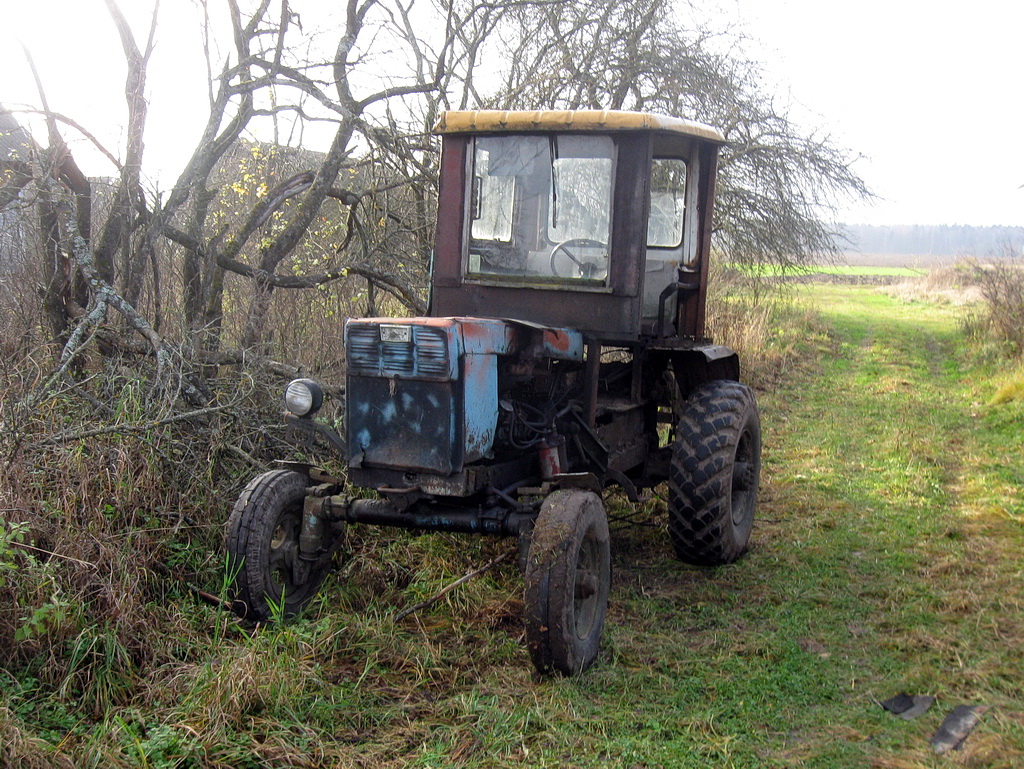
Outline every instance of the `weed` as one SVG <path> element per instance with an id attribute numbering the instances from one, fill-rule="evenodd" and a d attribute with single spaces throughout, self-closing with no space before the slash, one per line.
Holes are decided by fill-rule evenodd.
<path id="1" fill-rule="evenodd" d="M 32 609 L 30 613 L 21 618 L 22 623 L 15 633 L 15 642 L 21 642 L 40 637 L 53 630 L 62 626 L 69 617 L 72 607 L 71 602 L 61 595 L 58 590 L 48 601 Z"/>
<path id="2" fill-rule="evenodd" d="M 989 405 L 999 405 L 1013 401 L 1020 400 L 1024 400 L 1024 382 L 1020 381 L 1016 381 L 1002 386 L 998 389 L 989 402 Z"/>
<path id="3" fill-rule="evenodd" d="M 28 525 L 23 522 L 16 522 L 8 523 L 0 518 L 0 588 L 6 587 L 13 572 L 17 571 L 21 559 L 25 557 L 24 551 L 17 547 L 23 543 Z"/>
<path id="4" fill-rule="evenodd" d="M 1015 371 L 1011 372 L 1005 382 L 999 385 L 997 390 L 988 402 L 988 406 L 996 406 L 1009 403 L 1016 401 L 1024 401 L 1024 368 L 1020 368 Z"/>
<path id="5" fill-rule="evenodd" d="M 33 724 L 29 724 L 17 716 L 7 707 L 0 706 L 0 765 L 22 769 L 53 769 L 57 767 L 70 769 L 76 765 L 69 757 L 55 754 L 51 742 L 32 733 L 38 728 Z"/>
<path id="6" fill-rule="evenodd" d="M 933 267 L 924 272 L 919 271 L 903 280 L 884 289 L 885 293 L 904 302 L 916 302 L 920 301 L 957 306 L 972 306 L 981 302 L 982 295 L 976 284 L 959 264 Z"/>
<path id="7" fill-rule="evenodd" d="M 975 329 L 986 333 L 1006 345 L 1013 355 L 1024 355 L 1024 269 L 1019 256 L 993 259 L 983 263 L 973 260 L 964 261 L 959 267 L 978 288 L 985 305 L 985 313 L 976 317 L 974 324 Z"/>

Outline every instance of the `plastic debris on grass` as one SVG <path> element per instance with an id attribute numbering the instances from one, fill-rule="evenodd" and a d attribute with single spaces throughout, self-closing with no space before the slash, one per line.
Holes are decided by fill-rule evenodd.
<path id="1" fill-rule="evenodd" d="M 927 712 L 935 701 L 934 697 L 926 695 L 910 695 L 906 693 L 901 693 L 881 703 L 883 708 L 905 720 L 912 720 Z"/>
<path id="2" fill-rule="evenodd" d="M 957 705 L 945 719 L 930 741 L 933 750 L 938 754 L 943 754 L 952 749 L 958 749 L 970 733 L 980 721 L 980 716 L 987 708 L 982 706 Z"/>

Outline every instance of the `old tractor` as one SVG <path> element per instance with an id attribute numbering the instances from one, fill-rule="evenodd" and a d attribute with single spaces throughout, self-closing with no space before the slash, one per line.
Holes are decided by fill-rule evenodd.
<path id="1" fill-rule="evenodd" d="M 324 389 L 308 378 L 289 383 L 285 397 L 289 429 L 300 442 L 326 444 L 345 460 L 345 479 L 308 464 L 286 463 L 250 481 L 230 513 L 227 542 L 237 614 L 260 621 L 296 614 L 317 592 L 350 523 L 518 537 L 524 580 L 525 633 L 530 656 L 538 671 L 577 674 L 594 662 L 602 635 L 610 586 L 609 529 L 602 495 L 613 486 L 636 502 L 646 490 L 667 482 L 668 538 L 677 556 L 690 564 L 730 563 L 744 553 L 751 530 L 760 475 L 761 433 L 755 395 L 740 382 L 737 354 L 705 338 L 705 307 L 717 153 L 724 137 L 712 127 L 663 115 L 618 111 L 461 111 L 444 113 L 435 130 L 442 138 L 437 226 L 428 315 L 414 318 L 351 318 L 345 325 L 346 377 L 342 431 L 313 419 L 324 400 Z"/>

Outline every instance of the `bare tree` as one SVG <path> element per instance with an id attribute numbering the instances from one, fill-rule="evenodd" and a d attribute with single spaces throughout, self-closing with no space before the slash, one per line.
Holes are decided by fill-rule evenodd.
<path id="1" fill-rule="evenodd" d="M 414 311 L 424 310 L 425 278 L 432 246 L 437 159 L 429 131 L 442 108 L 488 107 L 643 109 L 694 117 L 722 128 L 729 143 L 722 156 L 717 217 L 718 244 L 734 262 L 795 266 L 835 249 L 827 208 L 840 196 L 867 194 L 845 151 L 795 125 L 762 88 L 757 67 L 731 47 L 731 39 L 679 23 L 670 0 L 514 0 L 497 4 L 460 0 L 345 0 L 338 27 L 309 35 L 310 21 L 297 16 L 288 0 L 199 0 L 211 83 L 205 128 L 181 174 L 163 195 L 145 188 L 146 83 L 160 20 L 155 6 L 141 42 L 114 0 L 104 0 L 127 64 L 125 141 L 116 170 L 104 217 L 91 223 L 81 179 L 76 180 L 61 132 L 80 128 L 44 105 L 51 153 L 63 170 L 46 172 L 38 194 L 50 216 L 44 221 L 51 327 L 72 360 L 92 328 L 108 350 L 197 363 L 220 363 L 271 354 L 275 297 L 283 290 L 362 284 L 362 310 L 375 313 L 384 296 Z M 254 136 L 301 137 L 316 126 L 328 126 L 331 134 L 319 152 L 275 151 L 233 181 L 240 168 L 238 149 Z M 78 192 L 76 213 L 53 198 L 61 187 Z M 225 10 L 229 29 L 217 28 L 215 9 Z"/>
<path id="2" fill-rule="evenodd" d="M 512 16 L 516 26 L 505 58 L 509 63 L 502 88 L 489 102 L 499 107 L 628 109 L 649 110 L 696 119 L 722 129 L 728 143 L 721 154 L 716 211 L 717 246 L 735 264 L 773 264 L 790 269 L 836 253 L 836 227 L 828 218 L 836 203 L 844 198 L 870 195 L 865 184 L 851 168 L 853 157 L 827 136 L 809 132 L 796 124 L 763 86 L 758 65 L 744 57 L 735 36 L 682 26 L 673 0 L 639 0 L 627 4 L 608 0 L 575 0 L 568 2 L 519 8 Z"/>
<path id="3" fill-rule="evenodd" d="M 257 0 L 245 8 L 236 0 L 226 0 L 231 51 L 220 68 L 212 65 L 217 34 L 206 0 L 201 0 L 212 83 L 206 127 L 188 162 L 165 196 L 147 193 L 142 182 L 147 114 L 145 89 L 159 21 L 155 6 L 141 45 L 115 0 L 105 0 L 127 64 L 125 144 L 103 221 L 91 238 L 88 218 L 48 224 L 55 259 L 81 254 L 88 262 L 77 265 L 122 299 L 124 312 L 143 318 L 158 340 L 168 302 L 182 308 L 187 335 L 181 340 L 212 360 L 222 360 L 225 277 L 231 274 L 251 284 L 237 343 L 243 349 L 260 348 L 267 338 L 268 313 L 275 290 L 317 287 L 359 276 L 374 290 L 383 290 L 413 310 L 423 310 L 422 275 L 429 259 L 435 160 L 426 134 L 436 112 L 437 94 L 473 71 L 475 53 L 504 11 L 488 5 L 443 3 L 427 7 L 415 0 L 348 0 L 332 48 L 320 59 L 300 55 L 301 23 L 287 0 Z M 304 154 L 307 166 L 282 175 L 273 169 L 251 183 L 258 191 L 245 210 L 227 218 L 219 201 L 226 192 L 215 179 L 231 148 L 269 122 L 278 137 L 282 126 L 329 124 L 334 132 L 323 152 Z M 322 257 L 331 248 L 310 236 L 319 221 L 342 222 L 332 258 L 295 262 L 296 255 L 315 248 Z M 64 312 L 64 329 L 77 318 L 104 319 L 93 296 L 55 303 L 54 312 Z M 56 115 L 43 105 L 50 124 L 50 148 L 64 147 Z M 392 76 L 383 78 L 377 59 L 382 42 L 388 48 Z M 410 248 L 410 259 L 393 259 L 395 246 Z M 180 274 L 180 285 L 167 285 L 165 273 Z M 126 327 L 140 329 L 134 318 Z"/>

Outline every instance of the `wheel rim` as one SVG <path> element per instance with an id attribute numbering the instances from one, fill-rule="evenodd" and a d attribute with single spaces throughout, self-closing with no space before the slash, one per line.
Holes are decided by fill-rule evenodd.
<path id="1" fill-rule="evenodd" d="M 593 630 L 598 618 L 600 605 L 600 546 L 589 531 L 581 545 L 575 572 L 573 588 L 574 598 L 575 632 L 578 639 L 587 639 Z"/>
<path id="2" fill-rule="evenodd" d="M 284 512 L 278 520 L 269 543 L 269 553 L 267 570 L 270 584 L 273 588 L 276 600 L 289 600 L 300 595 L 309 580 L 296 580 L 296 569 L 298 554 L 298 532 L 300 521 L 298 516 L 290 512 Z"/>
<path id="3" fill-rule="evenodd" d="M 749 429 L 744 429 L 738 441 L 731 482 L 731 505 L 732 521 L 735 526 L 742 526 L 750 515 L 753 505 L 753 500 L 756 489 L 756 459 L 753 448 L 754 442 Z"/>

